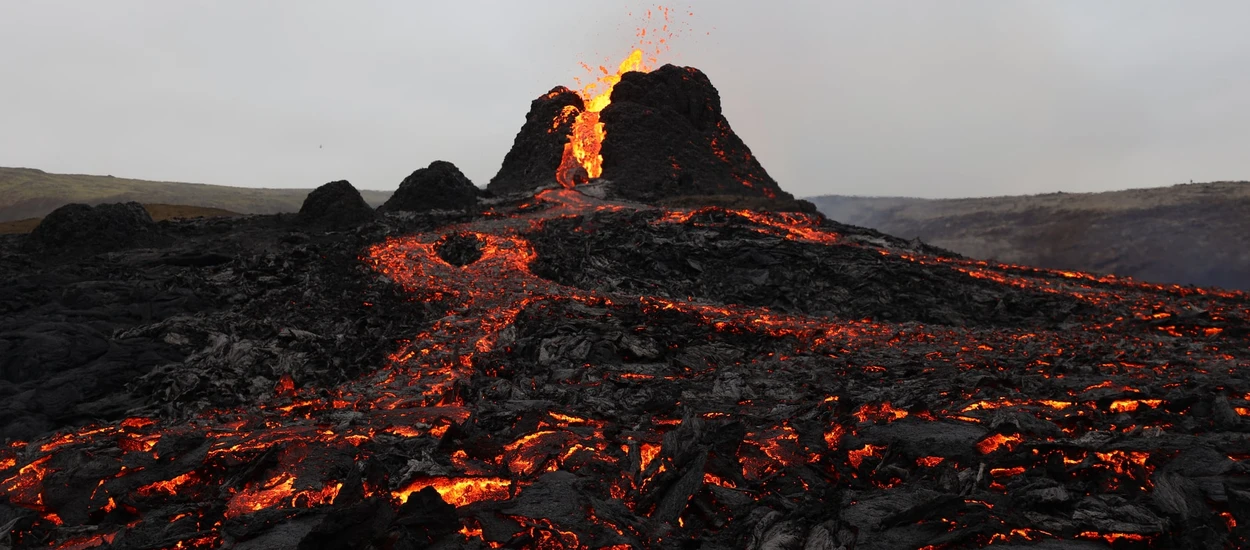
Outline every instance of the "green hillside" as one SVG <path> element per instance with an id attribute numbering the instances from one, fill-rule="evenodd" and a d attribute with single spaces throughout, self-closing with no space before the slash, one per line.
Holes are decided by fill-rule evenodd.
<path id="1" fill-rule="evenodd" d="M 218 209 L 245 214 L 265 214 L 298 211 L 310 189 L 273 189 L 247 188 L 174 182 L 162 182 L 120 178 L 109 176 L 54 174 L 35 169 L 0 167 L 0 222 L 42 217 L 56 208 L 69 203 L 96 204 L 114 202 L 136 201 L 146 204 L 153 203 L 194 206 Z M 391 192 L 362 190 L 362 194 L 367 202 L 376 207 L 390 196 Z"/>

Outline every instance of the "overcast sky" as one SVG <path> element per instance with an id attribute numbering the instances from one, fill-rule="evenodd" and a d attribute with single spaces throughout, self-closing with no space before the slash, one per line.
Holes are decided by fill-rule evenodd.
<path id="1" fill-rule="evenodd" d="M 673 29 L 680 32 L 660 61 L 700 67 L 717 87 L 729 122 L 783 188 L 801 196 L 829 193 L 942 197 L 1101 190 L 1250 177 L 1250 1 L 1160 1 L 758 2 L 720 1 L 673 4 Z M 344 178 L 361 188 L 394 189 L 406 174 L 436 159 L 452 161 L 480 186 L 495 174 L 534 97 L 586 74 L 578 62 L 615 64 L 636 44 L 635 28 L 657 25 L 641 16 L 653 3 L 583 1 L 393 2 L 93 1 L 7 0 L 0 4 L 0 166 L 34 167 L 49 171 L 264 187 L 309 187 Z"/>

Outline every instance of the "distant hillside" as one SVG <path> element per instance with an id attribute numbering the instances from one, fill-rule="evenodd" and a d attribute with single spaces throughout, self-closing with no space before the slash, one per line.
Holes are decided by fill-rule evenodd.
<path id="1" fill-rule="evenodd" d="M 1216 182 L 1100 193 L 1055 193 L 1042 195 L 961 199 L 927 199 L 880 197 L 822 196 L 809 198 L 824 214 L 837 221 L 871 227 L 899 237 L 914 238 L 973 257 L 1048 267 L 1113 273 L 1150 281 L 1250 289 L 1250 182 Z"/>
<path id="2" fill-rule="evenodd" d="M 111 202 L 137 201 L 146 204 L 190 205 L 224 210 L 246 214 L 262 214 L 298 211 L 310 189 L 259 189 L 200 184 L 138 180 L 105 176 L 50 174 L 37 169 L 17 168 L 0 168 L 0 222 L 42 217 L 57 207 L 70 203 L 97 204 Z M 390 196 L 391 192 L 361 190 L 364 199 L 375 207 L 381 204 Z"/>

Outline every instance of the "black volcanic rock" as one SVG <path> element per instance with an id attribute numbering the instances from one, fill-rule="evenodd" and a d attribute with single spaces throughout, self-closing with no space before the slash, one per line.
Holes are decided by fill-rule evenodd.
<path id="1" fill-rule="evenodd" d="M 444 161 L 434 161 L 426 168 L 418 169 L 404 179 L 394 194 L 378 210 L 384 212 L 404 211 L 455 210 L 463 209 L 476 204 L 480 191 L 454 164 Z"/>
<path id="2" fill-rule="evenodd" d="M 487 187 L 491 192 L 502 193 L 529 191 L 541 186 L 555 183 L 555 174 L 560 165 L 564 148 L 576 117 L 584 108 L 584 102 L 577 93 L 562 86 L 557 86 L 532 102 L 524 124 L 518 133 L 510 150 L 505 157 L 498 173 L 492 178 Z"/>
<path id="3" fill-rule="evenodd" d="M 601 153 L 603 157 L 603 178 L 616 182 L 615 192 L 628 198 L 643 200 L 685 195 L 733 195 L 793 199 L 767 173 L 742 140 L 735 134 L 722 113 L 719 95 L 707 76 L 695 68 L 666 65 L 650 73 L 632 72 L 624 74 L 613 90 L 610 103 L 601 114 L 606 133 Z"/>
<path id="4" fill-rule="evenodd" d="M 136 202 L 92 205 L 69 204 L 56 209 L 43 219 L 30 235 L 27 244 L 28 249 L 49 252 L 79 250 L 96 252 L 121 249 L 141 244 L 157 236 L 155 223 L 142 205 Z"/>
<path id="5" fill-rule="evenodd" d="M 322 185 L 308 194 L 299 212 L 298 219 L 303 223 L 317 223 L 335 227 L 342 227 L 355 225 L 374 218 L 375 212 L 366 202 L 358 191 L 347 180 L 339 180 Z"/>

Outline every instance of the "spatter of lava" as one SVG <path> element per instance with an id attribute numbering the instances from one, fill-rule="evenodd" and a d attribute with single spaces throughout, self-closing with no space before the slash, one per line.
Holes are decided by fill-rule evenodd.
<path id="1" fill-rule="evenodd" d="M 393 500 L 396 506 L 427 486 L 458 507 L 516 499 L 544 472 L 564 470 L 603 479 L 589 490 L 594 498 L 619 501 L 640 515 L 660 514 L 657 504 L 642 497 L 653 483 L 676 470 L 663 436 L 690 423 L 739 418 L 752 427 L 734 457 L 740 471 L 706 466 L 700 483 L 749 498 L 801 490 L 802 479 L 788 474 L 799 467 L 839 484 L 882 489 L 902 484 L 899 469 L 877 469 L 885 458 L 904 452 L 883 444 L 849 443 L 868 428 L 907 420 L 982 427 L 999 411 L 1021 411 L 1063 427 L 1064 433 L 1045 437 L 1005 430 L 988 431 L 975 447 L 986 459 L 1032 448 L 1032 460 L 986 471 L 990 494 L 1006 494 L 1006 485 L 1038 468 L 1066 467 L 1078 477 L 1085 471 L 1114 472 L 1112 491 L 1150 491 L 1152 471 L 1168 451 L 1144 450 L 1086 451 L 1057 441 L 1073 441 L 1094 431 L 1090 416 L 1121 414 L 1120 431 L 1169 430 L 1186 412 L 1163 399 L 1144 395 L 1102 404 L 1094 398 L 1112 382 L 1070 388 L 1062 398 L 1035 399 L 1019 393 L 987 395 L 975 387 L 923 408 L 900 408 L 888 402 L 866 403 L 835 415 L 841 395 L 798 406 L 795 412 L 831 419 L 813 441 L 788 421 L 762 422 L 775 407 L 796 407 L 764 397 L 690 419 L 654 415 L 633 428 L 553 401 L 544 416 L 516 426 L 491 450 L 444 438 L 450 428 L 474 421 L 482 398 L 461 394 L 465 382 L 501 367 L 478 360 L 509 345 L 509 329 L 519 314 L 570 303 L 604 312 L 638 311 L 655 319 L 678 315 L 718 333 L 751 336 L 791 347 L 782 358 L 800 369 L 804 358 L 846 355 L 862 348 L 896 353 L 900 364 L 926 363 L 926 370 L 950 368 L 1059 384 L 1051 364 L 1074 356 L 1072 350 L 1124 358 L 1099 366 L 1110 375 L 1184 381 L 1196 373 L 1233 360 L 1232 350 L 1205 349 L 1199 344 L 1212 330 L 1167 324 L 1168 335 L 1192 345 L 1186 365 L 1144 364 L 1134 359 L 1153 352 L 1153 344 L 1116 333 L 1125 323 L 1168 318 L 1171 304 L 1159 303 L 1157 291 L 1219 311 L 1225 299 L 1243 300 L 1239 294 L 1141 284 L 1127 279 L 902 253 L 883 247 L 879 252 L 1001 284 L 1072 296 L 1096 305 L 1129 303 L 1137 316 L 1072 332 L 940 328 L 776 313 L 767 309 L 635 295 L 597 293 L 558 285 L 531 272 L 536 254 L 526 235 L 554 218 L 644 208 L 596 201 L 571 189 L 548 190 L 510 216 L 491 216 L 436 232 L 388 239 L 366 251 L 364 261 L 423 300 L 443 302 L 451 311 L 397 350 L 388 366 L 328 394 L 296 389 L 283 379 L 273 397 L 255 408 L 209 412 L 190 422 L 171 424 L 143 417 L 69 432 L 36 442 L 13 442 L 0 452 L 0 488 L 10 502 L 42 513 L 40 522 L 15 536 L 19 545 L 45 539 L 55 548 L 88 548 L 153 522 L 181 525 L 194 534 L 169 545 L 180 548 L 213 548 L 224 544 L 223 522 L 262 512 L 293 516 L 299 509 L 333 506 L 349 480 L 335 477 L 337 459 L 359 464 L 403 441 L 441 441 L 438 460 L 447 469 L 362 486 L 365 494 Z M 709 209 L 649 210 L 651 223 L 709 227 L 731 222 L 765 237 L 831 247 L 871 245 L 846 241 L 812 216 Z M 601 547 L 623 548 L 653 536 L 644 527 L 614 524 L 589 513 L 600 533 L 574 532 L 548 518 L 514 517 L 524 532 L 547 548 L 586 548 L 593 539 Z M 100 529 L 74 528 L 45 499 L 46 483 L 69 483 L 80 453 L 114 456 L 108 469 L 91 471 L 89 498 L 74 505 Z M 449 264 L 437 255 L 438 243 L 452 234 L 477 238 L 482 258 L 463 267 Z M 941 468 L 976 469 L 956 458 L 924 455 L 904 458 L 916 475 Z M 981 544 L 1051 538 L 1056 534 L 1004 525 L 1002 531 L 981 536 Z M 677 509 L 677 516 L 652 520 L 679 524 L 671 536 L 701 536 L 701 513 Z M 1077 539 L 1149 541 L 1149 534 L 1082 531 Z M 614 372 L 611 379 L 640 386 L 661 381 L 654 372 Z M 1036 357 L 1015 348 L 1025 341 L 1042 341 L 1050 352 Z M 662 375 L 706 383 L 715 366 L 704 372 L 674 372 Z M 844 367 L 889 377 L 892 366 L 848 365 Z M 481 526 L 466 518 L 460 536 L 482 538 Z M 992 502 L 970 499 L 963 507 L 998 514 Z M 230 472 L 260 467 L 244 480 Z M 942 518 L 954 530 L 960 517 Z"/>
<path id="2" fill-rule="evenodd" d="M 566 106 L 554 123 L 558 127 L 561 122 L 571 117 L 573 121 L 568 141 L 563 150 L 561 162 L 556 174 L 557 182 L 566 188 L 601 177 L 603 160 L 600 153 L 603 140 L 606 135 L 603 123 L 599 122 L 599 113 L 610 104 L 611 91 L 624 74 L 632 71 L 649 72 L 657 62 L 660 55 L 668 51 L 670 40 L 679 34 L 676 30 L 670 29 L 672 9 L 660 6 L 655 11 L 662 19 L 661 27 L 657 28 L 640 27 L 637 31 L 638 46 L 618 64 L 614 72 L 600 64 L 596 70 L 583 62 L 582 66 L 589 72 L 598 74 L 597 78 L 578 89 L 585 107 L 580 111 L 572 106 Z M 651 10 L 646 10 L 646 17 L 649 21 L 654 14 Z"/>
<path id="3" fill-rule="evenodd" d="M 557 180 L 563 187 L 570 187 L 600 177 L 602 173 L 602 157 L 600 152 L 605 134 L 603 123 L 599 122 L 599 112 L 610 103 L 610 95 L 614 86 L 625 72 L 651 70 L 642 63 L 642 50 L 634 50 L 618 67 L 613 74 L 603 68 L 604 75 L 598 80 L 579 91 L 586 107 L 579 112 L 572 106 L 566 106 L 561 118 L 574 117 L 572 129 L 562 155 L 561 163 L 557 171 Z"/>

